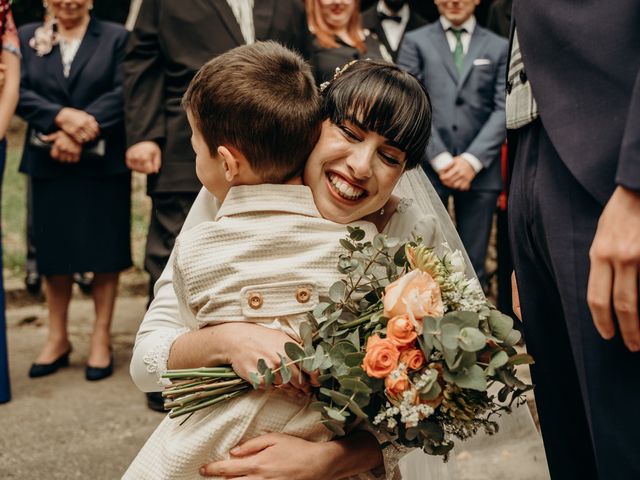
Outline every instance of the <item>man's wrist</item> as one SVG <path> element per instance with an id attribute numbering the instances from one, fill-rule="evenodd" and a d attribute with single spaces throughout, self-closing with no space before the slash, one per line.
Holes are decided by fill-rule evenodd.
<path id="1" fill-rule="evenodd" d="M 480 161 L 476 156 L 470 153 L 466 152 L 465 152 L 460 155 L 460 157 L 461 157 L 472 167 L 476 174 L 480 172 L 483 168 L 483 164 Z"/>

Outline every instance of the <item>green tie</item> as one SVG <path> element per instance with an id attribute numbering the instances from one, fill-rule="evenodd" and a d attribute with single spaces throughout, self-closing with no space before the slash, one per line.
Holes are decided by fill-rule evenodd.
<path id="1" fill-rule="evenodd" d="M 456 38 L 456 42 L 455 47 L 453 53 L 455 63 L 459 74 L 461 74 L 463 63 L 464 56 L 463 47 L 461 39 L 464 29 L 457 29 L 451 28 L 451 30 L 454 34 Z"/>

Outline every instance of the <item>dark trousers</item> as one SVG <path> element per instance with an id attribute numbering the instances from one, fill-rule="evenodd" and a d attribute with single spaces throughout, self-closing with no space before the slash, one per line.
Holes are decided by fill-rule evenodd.
<path id="1" fill-rule="evenodd" d="M 151 195 L 152 203 L 152 208 L 146 246 L 144 266 L 150 276 L 149 283 L 149 304 L 153 298 L 153 288 L 165 267 L 168 260 L 176 238 L 197 195 L 197 192 L 173 192 L 171 193 L 159 193 Z"/>
<path id="2" fill-rule="evenodd" d="M 631 353 L 624 347 L 619 334 L 611 341 L 603 340 L 596 331 L 586 302 L 586 293 L 589 270 L 588 252 L 593 238 L 602 207 L 575 179 L 558 156 L 539 120 L 518 131 L 518 144 L 510 192 L 509 215 L 511 243 L 519 289 L 527 348 L 536 361 L 531 370 L 549 468 L 553 479 L 581 479 L 624 480 L 640 478 L 640 355 Z"/>
<path id="3" fill-rule="evenodd" d="M 472 190 L 466 191 L 456 191 L 440 186 L 436 186 L 437 192 L 445 206 L 447 206 L 449 197 L 453 195 L 456 228 L 478 277 L 483 287 L 487 286 L 487 277 L 485 267 L 485 263 L 490 236 L 493 217 L 499 192 L 495 191 Z"/>

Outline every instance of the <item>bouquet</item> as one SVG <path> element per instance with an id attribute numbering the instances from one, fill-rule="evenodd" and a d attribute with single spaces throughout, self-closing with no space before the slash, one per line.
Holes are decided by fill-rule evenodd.
<path id="1" fill-rule="evenodd" d="M 349 226 L 349 236 L 340 241 L 346 252 L 339 257 L 338 271 L 345 276 L 330 287 L 329 299 L 317 306 L 301 329 L 302 344 L 287 343 L 280 367 L 271 370 L 262 359 L 248 382 L 240 378 L 228 367 L 168 371 L 166 375 L 174 384 L 163 392 L 172 417 L 183 415 L 237 396 L 252 388 L 271 387 L 278 372 L 284 384 L 291 380 L 291 365 L 296 364 L 308 372 L 318 372 L 318 385 L 315 389 L 316 401 L 310 406 L 321 412 L 325 426 L 339 436 L 357 423 L 364 422 L 399 445 L 421 448 L 429 454 L 446 456 L 454 445 L 454 437 L 465 439 L 483 428 L 488 434 L 498 431 L 494 416 L 510 411 L 512 404 L 525 402 L 523 393 L 533 388 L 516 378 L 516 365 L 532 363 L 532 357 L 517 352 L 515 348 L 521 334 L 513 328 L 513 320 L 495 309 L 486 299 L 477 279 L 466 275 L 466 264 L 462 254 L 443 245 L 442 254 L 417 239 L 398 248 L 399 240 L 378 235 L 370 242 L 364 240 L 364 230 Z"/>

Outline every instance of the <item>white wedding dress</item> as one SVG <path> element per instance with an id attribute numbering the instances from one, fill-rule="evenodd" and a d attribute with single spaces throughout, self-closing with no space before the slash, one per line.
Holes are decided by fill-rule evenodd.
<path id="1" fill-rule="evenodd" d="M 137 336 L 131 363 L 131 375 L 137 386 L 144 391 L 155 391 L 159 389 L 160 377 L 165 371 L 170 349 L 175 338 L 185 332 L 184 326 L 179 323 L 177 301 L 172 285 L 171 269 L 172 259 L 155 286 L 155 298 L 146 314 Z M 404 239 L 421 236 L 427 244 L 438 245 L 446 241 L 451 248 L 465 251 L 449 216 L 422 169 L 416 169 L 404 174 L 394 193 L 402 199 L 396 212 L 383 231 L 387 235 Z M 465 442 L 457 442 L 449 462 L 444 463 L 440 457 L 430 456 L 419 450 L 412 451 L 390 447 L 383 450 L 387 474 L 385 480 L 459 480 L 460 476 L 456 452 L 465 451 Z M 516 409 L 512 415 L 505 415 L 499 420 L 501 432 L 483 441 L 489 445 L 493 442 L 503 444 L 508 443 L 510 437 L 528 438 L 541 446 L 541 439 L 536 429 L 527 406 Z M 217 210 L 217 202 L 204 188 L 196 200 L 182 229 L 188 229 L 204 221 L 214 220 Z M 475 275 L 467 257 L 468 275 Z M 373 478 L 367 474 L 357 478 Z"/>

